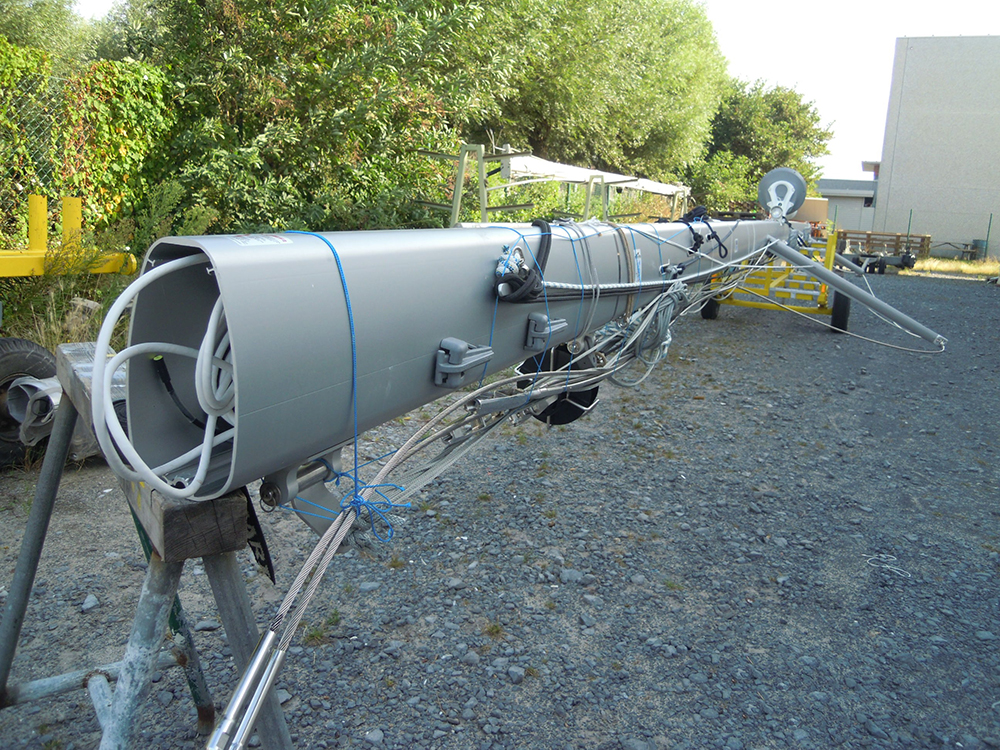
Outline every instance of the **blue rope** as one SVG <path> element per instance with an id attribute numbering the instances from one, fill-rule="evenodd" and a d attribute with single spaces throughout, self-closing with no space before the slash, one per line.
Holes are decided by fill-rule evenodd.
<path id="1" fill-rule="evenodd" d="M 570 242 L 580 286 L 580 304 L 578 308 L 577 320 L 575 326 L 574 339 L 584 333 L 581 329 L 581 324 L 585 301 L 586 294 L 584 288 L 584 282 L 583 278 L 576 246 L 576 241 L 567 230 L 567 236 Z"/>
<path id="2" fill-rule="evenodd" d="M 380 542 L 387 542 L 391 540 L 394 534 L 394 529 L 387 514 L 392 510 L 398 508 L 411 508 L 411 503 L 399 504 L 394 503 L 378 488 L 390 488 L 402 491 L 403 487 L 393 484 L 381 484 L 379 485 L 366 485 L 364 489 L 373 489 L 382 500 L 366 500 L 356 493 L 352 493 L 342 499 L 340 505 L 342 510 L 353 509 L 359 518 L 364 510 L 368 511 L 371 532 Z M 375 525 L 376 515 L 386 525 L 388 532 L 384 539 L 378 532 Z"/>
<path id="3" fill-rule="evenodd" d="M 296 496 L 296 500 L 300 502 L 314 507 L 322 511 L 323 514 L 306 511 L 299 508 L 292 508 L 285 505 L 277 506 L 281 509 L 287 512 L 293 512 L 300 515 L 306 515 L 329 521 L 335 520 L 332 512 L 324 506 L 312 502 L 305 499 L 300 496 Z"/>
<path id="4" fill-rule="evenodd" d="M 584 333 L 581 329 L 581 323 L 586 297 L 583 278 L 576 246 L 576 242 L 578 238 L 573 237 L 571 233 L 563 227 L 569 241 L 575 264 L 580 286 L 580 305 L 578 306 L 577 319 L 574 328 L 574 339 Z M 575 355 L 570 351 L 570 360 L 567 366 L 566 386 L 569 387 L 573 365 L 575 361 Z"/>
<path id="5" fill-rule="evenodd" d="M 323 458 L 317 458 L 316 461 L 326 467 L 327 471 L 334 477 L 338 486 L 339 486 L 339 478 L 344 474 L 335 470 L 330 463 Z M 332 481 L 334 480 L 323 480 L 326 482 Z"/>
<path id="6" fill-rule="evenodd" d="M 373 488 L 382 500 L 366 501 L 355 493 L 350 493 L 340 500 L 340 510 L 354 509 L 359 516 L 366 509 L 369 513 L 370 528 L 373 534 L 379 541 L 387 542 L 393 538 L 394 529 L 386 513 L 397 508 L 411 508 L 411 503 L 400 504 L 394 503 L 379 488 L 390 488 L 403 491 L 401 486 L 393 484 L 384 484 L 375 486 L 369 485 L 365 488 Z M 333 520 L 332 511 L 322 505 L 306 499 L 300 496 L 295 496 L 297 501 L 317 509 L 323 513 L 316 513 L 297 508 L 293 509 L 285 506 L 279 506 L 284 510 L 323 519 L 329 521 Z M 378 532 L 375 526 L 375 518 L 376 514 L 388 527 L 388 535 L 383 538 Z M 339 476 L 348 476 L 346 473 Z"/>
<path id="7" fill-rule="evenodd" d="M 348 476 L 353 480 L 354 486 L 350 500 L 345 503 L 346 498 L 341 500 L 341 510 L 353 509 L 360 518 L 362 510 L 368 509 L 372 532 L 381 541 L 389 541 L 393 535 L 393 528 L 384 512 L 396 507 L 410 507 L 409 504 L 397 505 L 391 503 L 377 487 L 361 484 L 359 477 L 358 440 L 359 431 L 358 427 L 357 346 L 355 326 L 348 285 L 342 263 L 338 253 L 333 245 L 326 237 L 314 232 L 292 230 L 287 233 L 305 235 L 319 239 L 329 248 L 336 262 L 344 293 L 350 332 L 352 364 L 353 457 L 353 470 L 351 474 L 341 473 L 336 478 L 338 483 L 340 476 Z M 384 540 L 374 528 L 375 513 L 385 522 L 388 528 L 388 535 Z M 366 501 L 359 493 L 366 489 L 374 489 L 384 500 Z M 397 486 L 395 485 L 378 485 L 382 486 Z"/>
<path id="8" fill-rule="evenodd" d="M 577 319 L 574 328 L 574 338 L 580 336 L 582 332 L 580 329 L 585 302 L 585 294 L 583 278 L 578 255 L 575 243 L 570 236 L 570 244 L 581 289 L 580 292 L 580 305 L 578 306 Z M 571 374 L 576 355 L 570 351 L 570 360 L 567 367 L 567 373 L 566 382 L 567 392 L 570 385 Z"/>

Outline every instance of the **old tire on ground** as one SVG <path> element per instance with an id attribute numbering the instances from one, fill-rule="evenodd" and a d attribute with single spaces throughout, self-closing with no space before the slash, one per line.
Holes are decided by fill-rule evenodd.
<path id="1" fill-rule="evenodd" d="M 18 378 L 26 376 L 32 376 L 40 379 L 54 376 L 56 372 L 55 358 L 49 351 L 39 345 L 27 340 L 15 338 L 0 338 L 0 468 L 5 468 L 23 461 L 25 454 L 25 446 L 20 442 L 19 435 L 20 424 L 9 413 L 7 406 L 7 391 L 12 382 Z"/>
<path id="2" fill-rule="evenodd" d="M 835 291 L 833 296 L 832 315 L 831 324 L 833 328 L 833 332 L 846 332 L 848 329 L 848 323 L 851 299 L 846 295 Z"/>
<path id="3" fill-rule="evenodd" d="M 701 318 L 708 320 L 713 320 L 717 319 L 721 305 L 721 304 L 715 297 L 709 298 L 701 309 Z"/>

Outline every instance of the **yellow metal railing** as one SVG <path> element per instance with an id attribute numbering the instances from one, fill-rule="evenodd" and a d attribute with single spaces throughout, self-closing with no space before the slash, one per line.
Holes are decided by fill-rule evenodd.
<path id="1" fill-rule="evenodd" d="M 762 267 L 749 273 L 737 288 L 719 302 L 731 305 L 763 309 L 789 309 L 809 314 L 832 314 L 832 309 L 829 305 L 829 292 L 827 286 L 779 258 L 773 257 Z M 823 264 L 830 271 L 834 266 L 838 234 L 831 232 L 824 247 L 807 249 L 803 254 L 818 261 L 821 255 Z"/>
<path id="2" fill-rule="evenodd" d="M 48 251 L 48 202 L 46 196 L 28 195 L 28 247 L 24 250 L 12 250 L 0 251 L 0 277 L 42 276 L 46 270 L 45 262 Z M 61 249 L 63 253 L 77 254 L 82 253 L 82 202 L 80 198 L 63 197 L 61 202 L 62 220 L 62 242 Z M 117 273 L 130 274 L 136 271 L 137 263 L 135 258 L 130 252 L 103 255 L 87 270 L 92 273 Z"/>

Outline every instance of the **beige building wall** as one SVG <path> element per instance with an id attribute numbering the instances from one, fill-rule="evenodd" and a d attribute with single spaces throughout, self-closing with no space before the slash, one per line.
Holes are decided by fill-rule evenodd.
<path id="1" fill-rule="evenodd" d="M 990 239 L 990 255 L 1000 255 L 1000 37 L 897 38 L 890 98 L 875 205 L 874 231 L 906 232 L 912 211 L 912 234 L 931 234 L 933 244 L 970 242 L 975 239 L 985 239 L 991 212 L 994 226 Z"/>
<path id="2" fill-rule="evenodd" d="M 821 178 L 816 185 L 819 193 L 828 200 L 828 220 L 835 221 L 838 229 L 856 231 L 873 231 L 874 211 L 872 205 L 877 183 L 873 180 L 849 180 Z"/>
<path id="3" fill-rule="evenodd" d="M 874 208 L 864 206 L 864 198 L 845 196 L 829 197 L 828 218 L 832 220 L 836 218 L 837 228 L 847 230 L 872 231 L 874 215 Z"/>

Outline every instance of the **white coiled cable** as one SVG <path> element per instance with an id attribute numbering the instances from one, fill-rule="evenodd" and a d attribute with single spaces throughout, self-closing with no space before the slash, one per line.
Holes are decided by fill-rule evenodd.
<path id="1" fill-rule="evenodd" d="M 97 339 L 93 375 L 92 416 L 96 437 L 109 465 L 116 474 L 128 480 L 145 482 L 164 496 L 175 499 L 193 498 L 202 487 L 210 466 L 213 448 L 232 439 L 236 431 L 230 428 L 216 435 L 216 427 L 220 418 L 231 425 L 235 425 L 235 386 L 229 338 L 221 296 L 213 308 L 199 349 L 166 342 L 146 342 L 130 346 L 114 356 L 110 356 L 110 344 L 114 329 L 125 310 L 143 289 L 165 276 L 183 269 L 209 263 L 205 255 L 193 255 L 165 263 L 144 273 L 123 292 L 108 311 Z M 206 415 L 203 441 L 200 445 L 156 467 L 149 467 L 140 456 L 122 427 L 113 408 L 111 390 L 113 374 L 135 355 L 178 355 L 195 359 L 195 384 L 199 406 Z M 165 476 L 192 465 L 196 460 L 197 464 L 193 478 L 180 486 L 177 480 L 168 480 Z"/>

